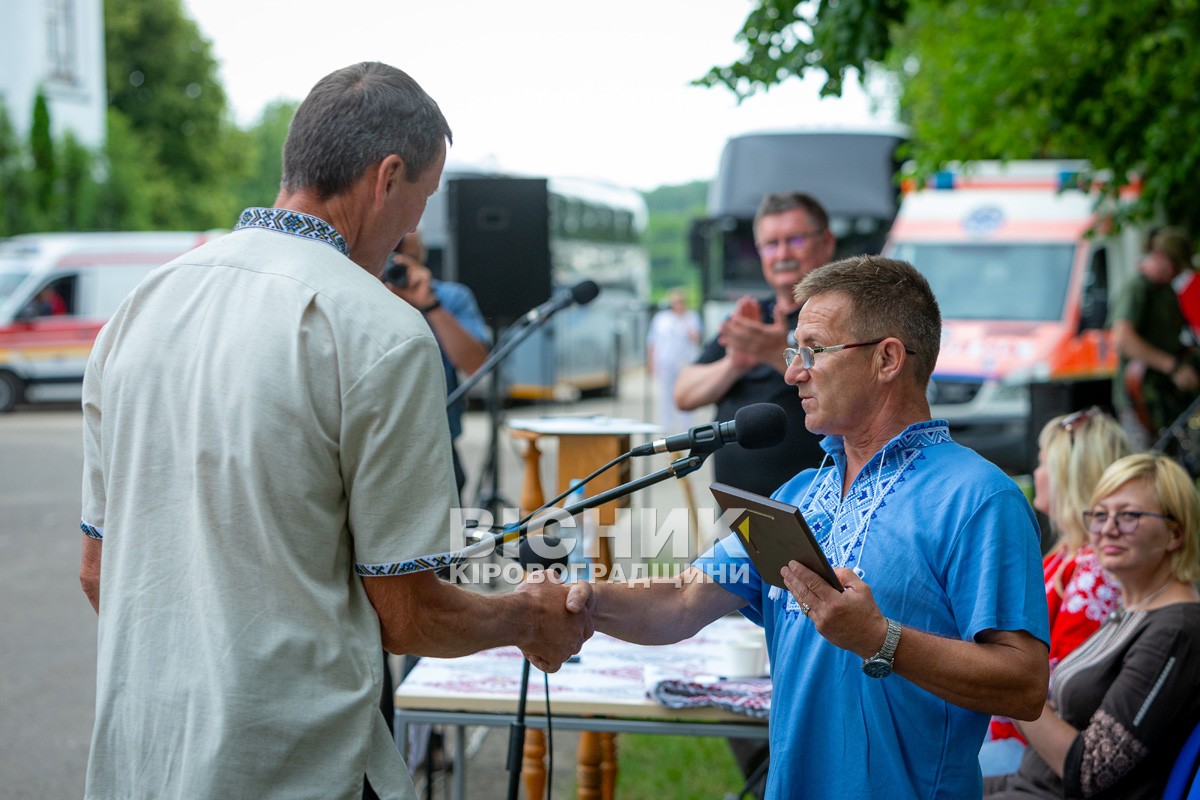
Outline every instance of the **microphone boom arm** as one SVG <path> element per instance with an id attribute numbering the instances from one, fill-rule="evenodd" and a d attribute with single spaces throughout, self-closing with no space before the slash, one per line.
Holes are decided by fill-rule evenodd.
<path id="1" fill-rule="evenodd" d="M 572 516 L 586 510 L 600 506 L 671 478 L 681 478 L 697 470 L 703 463 L 707 454 L 693 454 L 677 459 L 665 468 L 649 474 L 564 507 L 555 513 L 545 514 L 526 521 L 514 527 L 495 532 L 490 534 L 494 547 L 525 538 L 530 528 L 542 523 L 542 528 L 564 516 Z"/>
<path id="2" fill-rule="evenodd" d="M 446 407 L 450 407 L 485 377 L 494 370 L 513 349 L 527 338 L 545 322 L 550 317 L 545 317 L 530 324 L 508 328 L 502 336 L 499 345 L 489 353 L 483 364 L 448 396 L 446 402 Z"/>

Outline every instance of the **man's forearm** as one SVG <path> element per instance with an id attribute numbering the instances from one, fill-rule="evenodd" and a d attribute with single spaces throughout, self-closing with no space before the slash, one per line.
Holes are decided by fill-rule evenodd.
<path id="1" fill-rule="evenodd" d="M 1169 374 L 1175 364 L 1175 354 L 1166 352 L 1152 345 L 1139 335 L 1133 325 L 1128 320 L 1117 320 L 1112 327 L 1113 339 L 1118 351 L 1128 359 L 1143 361 L 1152 368 L 1158 371 Z"/>
<path id="2" fill-rule="evenodd" d="M 396 578 L 363 578 L 368 595 L 380 616 L 384 647 L 392 653 L 449 658 L 463 656 L 485 649 L 522 643 L 527 622 L 521 615 L 520 601 L 511 594 L 491 597 L 486 597 L 437 579 L 432 571 Z M 403 581 L 405 585 L 399 586 L 393 581 Z"/>
<path id="3" fill-rule="evenodd" d="M 682 410 L 687 411 L 694 410 L 702 406 L 718 402 L 732 387 L 743 374 L 728 356 L 717 361 L 706 364 L 692 364 L 681 371 L 674 387 L 674 403 Z"/>
<path id="4" fill-rule="evenodd" d="M 494 647 L 511 645 L 519 647 L 535 666 L 551 673 L 568 657 L 576 653 L 592 632 L 591 608 L 567 609 L 567 587 L 548 579 L 545 573 L 532 574 L 513 592 L 500 595 L 482 595 L 439 580 L 432 571 L 401 576 L 362 578 L 369 599 L 379 616 L 384 647 L 388 652 L 440 657 L 458 657 Z"/>
<path id="5" fill-rule="evenodd" d="M 988 631 L 988 641 L 972 642 L 940 637 L 904 626 L 894 664 L 896 673 L 941 698 L 963 708 L 988 714 L 1027 720 L 1037 718 L 1041 711 L 1047 692 L 1049 672 L 1046 646 L 1024 631 Z"/>
<path id="6" fill-rule="evenodd" d="M 80 573 L 80 580 L 83 591 L 96 612 L 99 612 L 101 567 L 102 557 L 102 541 L 88 536 L 83 536 Z"/>
<path id="7" fill-rule="evenodd" d="M 469 375 L 474 373 L 485 361 L 489 352 L 488 346 L 475 338 L 442 306 L 425 315 L 428 323 L 438 339 L 439 343 L 450 362 L 455 368 Z"/>
<path id="8" fill-rule="evenodd" d="M 716 619 L 741 607 L 745 603 L 741 598 L 718 585 L 693 567 L 689 567 L 678 580 L 665 578 L 627 583 L 594 583 L 593 590 L 596 600 L 593 619 L 597 630 L 617 638 L 638 644 L 651 645 L 671 644 L 690 637 Z"/>

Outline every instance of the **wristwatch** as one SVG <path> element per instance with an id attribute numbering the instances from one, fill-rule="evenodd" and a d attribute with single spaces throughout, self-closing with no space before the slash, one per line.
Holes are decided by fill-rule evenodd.
<path id="1" fill-rule="evenodd" d="M 870 658 L 863 660 L 862 669 L 867 676 L 874 678 L 884 678 L 892 673 L 894 656 L 900 639 L 901 627 L 899 623 L 889 618 L 887 620 L 888 626 L 883 645 L 879 652 Z"/>

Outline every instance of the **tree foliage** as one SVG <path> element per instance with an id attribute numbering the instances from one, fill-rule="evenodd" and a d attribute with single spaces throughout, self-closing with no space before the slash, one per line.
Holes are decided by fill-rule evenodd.
<path id="1" fill-rule="evenodd" d="M 656 301 L 671 288 L 684 287 L 688 291 L 690 304 L 694 307 L 698 304 L 701 292 L 700 276 L 688 258 L 687 248 L 689 229 L 692 220 L 704 214 L 708 182 L 698 181 L 681 185 L 660 187 L 645 194 L 649 218 L 644 238 L 651 264 L 651 295 Z"/>
<path id="2" fill-rule="evenodd" d="M 279 192 L 282 174 L 282 149 L 290 123 L 299 105 L 297 101 L 277 101 L 268 105 L 263 111 L 257 123 L 247 131 L 245 148 L 248 168 L 235 190 L 241 207 L 272 205 Z"/>
<path id="3" fill-rule="evenodd" d="M 0 237 L 36 229 L 34 172 L 26 143 L 21 140 L 12 124 L 6 108 L 0 103 L 0 188 L 3 196 L 0 200 Z"/>
<path id="4" fill-rule="evenodd" d="M 36 231 L 189 229 L 231 226 L 244 205 L 271 203 L 279 189 L 279 154 L 295 105 L 277 104 L 267 109 L 261 121 L 244 132 L 231 123 L 210 45 L 184 13 L 179 0 L 124 0 L 105 4 L 106 68 L 109 97 L 106 142 L 100 150 L 88 150 L 69 133 L 56 140 L 52 135 L 52 108 L 41 93 L 36 99 L 29 133 L 14 131 L 2 102 L 0 117 L 0 236 Z"/>
<path id="5" fill-rule="evenodd" d="M 696 82 L 702 85 L 727 87 L 743 99 L 792 75 L 802 76 L 809 68 L 816 68 L 827 75 L 822 94 L 840 96 L 848 71 L 861 72 L 867 64 L 884 60 L 890 49 L 889 27 L 905 18 L 909 0 L 819 0 L 815 3 L 797 3 L 792 0 L 758 0 L 735 38 L 746 46 L 746 53 L 733 64 L 715 67 Z"/>
<path id="6" fill-rule="evenodd" d="M 35 98 L 30 136 L 30 147 L 36 179 L 35 198 L 37 214 L 46 219 L 53 219 L 56 209 L 56 189 L 57 173 L 48 104 L 44 93 L 39 91 Z"/>
<path id="7" fill-rule="evenodd" d="M 226 99 L 210 44 L 201 34 L 194 21 L 184 15 L 181 0 L 124 0 L 104 4 L 105 20 L 106 73 L 110 107 L 128 120 L 128 135 L 138 141 L 145 157 L 157 163 L 175 191 L 161 197 L 152 212 L 154 225 L 165 227 L 207 227 L 228 225 L 238 209 L 227 177 L 245 170 L 244 152 L 236 146 L 242 139 L 228 118 Z"/>
<path id="8" fill-rule="evenodd" d="M 1066 157 L 1087 159 L 1100 176 L 1111 176 L 1110 191 L 1133 176 L 1141 180 L 1142 192 L 1134 217 L 1162 216 L 1200 232 L 1200 185 L 1195 179 L 1200 161 L 1200 107 L 1196 102 L 1196 86 L 1200 85 L 1200 52 L 1190 46 L 1200 26 L 1200 0 L 1092 0 L 1055 4 L 1018 0 L 911 0 L 907 2 L 840 0 L 818 3 L 811 19 L 796 16 L 788 23 L 781 0 L 759 0 L 742 30 L 747 52 L 737 65 L 715 69 L 702 82 L 727 85 L 742 95 L 813 68 L 827 72 L 826 93 L 839 94 L 847 70 L 888 69 L 899 79 L 901 115 L 913 132 L 910 154 L 922 176 L 954 160 Z M 785 45 L 792 39 L 812 43 L 789 50 Z M 762 32 L 767 22 L 777 24 L 768 37 Z"/>

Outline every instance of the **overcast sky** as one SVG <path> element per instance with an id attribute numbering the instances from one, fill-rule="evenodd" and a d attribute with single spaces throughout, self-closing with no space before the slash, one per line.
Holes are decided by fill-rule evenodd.
<path id="1" fill-rule="evenodd" d="M 455 134 L 451 160 L 490 163 L 519 173 L 600 178 L 641 189 L 713 177 L 723 142 L 734 133 L 802 125 L 859 126 L 893 119 L 889 112 L 876 112 L 856 83 L 842 100 L 819 100 L 817 80 L 789 82 L 738 106 L 730 91 L 688 86 L 712 65 L 731 62 L 740 52 L 733 39 L 751 5 L 747 0 L 608 0 L 602 3 L 567 0 L 294 0 L 284 5 L 243 0 L 184 0 L 186 9 L 212 43 L 228 97 L 239 124 L 253 123 L 266 103 L 279 98 L 300 100 L 317 80 L 337 68 L 363 60 L 385 61 L 411 74 L 439 103 Z"/>

